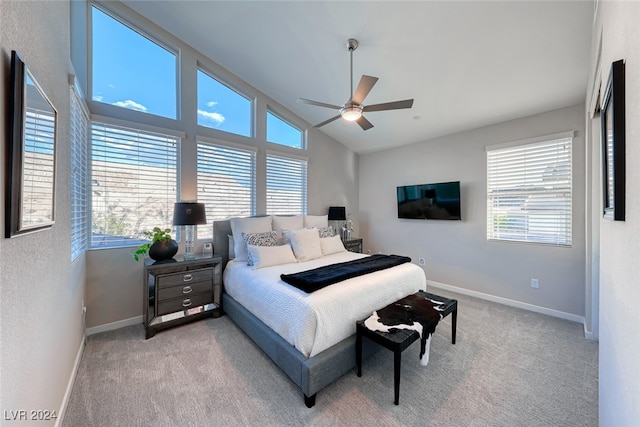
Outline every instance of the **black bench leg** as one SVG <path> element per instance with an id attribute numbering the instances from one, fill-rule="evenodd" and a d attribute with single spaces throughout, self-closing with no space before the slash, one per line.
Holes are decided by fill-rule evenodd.
<path id="1" fill-rule="evenodd" d="M 359 326 L 357 326 L 356 337 L 356 372 L 358 377 L 362 377 L 362 334 Z"/>
<path id="2" fill-rule="evenodd" d="M 394 351 L 394 404 L 399 406 L 399 392 L 400 384 L 401 362 L 401 351 Z"/>
<path id="3" fill-rule="evenodd" d="M 305 393 L 304 398 L 305 404 L 307 407 L 308 408 L 312 408 L 315 404 L 317 393 L 311 396 L 307 396 Z"/>
<path id="4" fill-rule="evenodd" d="M 456 342 L 457 319 L 457 306 L 452 313 L 452 344 L 455 344 Z"/>

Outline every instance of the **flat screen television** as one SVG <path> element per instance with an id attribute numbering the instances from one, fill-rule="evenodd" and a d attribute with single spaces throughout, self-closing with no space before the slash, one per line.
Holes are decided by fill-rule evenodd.
<path id="1" fill-rule="evenodd" d="M 397 202 L 398 218 L 409 219 L 461 220 L 460 193 L 460 181 L 450 182 L 401 186 L 397 186 Z"/>

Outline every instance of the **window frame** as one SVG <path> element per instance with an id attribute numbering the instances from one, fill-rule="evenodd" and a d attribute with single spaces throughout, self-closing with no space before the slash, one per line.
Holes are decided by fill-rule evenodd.
<path id="1" fill-rule="evenodd" d="M 143 122 L 152 121 L 161 125 L 163 123 L 178 122 L 182 121 L 182 106 L 181 67 L 182 59 L 181 50 L 158 35 L 145 30 L 145 25 L 130 15 L 125 16 L 102 2 L 90 1 L 87 8 L 87 79 L 86 86 L 87 92 L 90 96 L 86 100 L 91 112 L 106 116 L 128 120 L 132 119 Z M 141 36 L 162 48 L 175 55 L 175 101 L 176 117 L 174 118 L 113 105 L 108 103 L 94 100 L 93 95 L 94 84 L 93 61 L 94 54 L 93 49 L 94 45 L 93 38 L 93 8 L 97 9 Z"/>
<path id="2" fill-rule="evenodd" d="M 228 80 L 223 78 L 219 73 L 214 72 L 208 67 L 197 60 L 196 69 L 195 87 L 196 91 L 196 103 L 195 107 L 196 119 L 196 125 L 199 130 L 198 134 L 206 133 L 211 131 L 216 132 L 221 132 L 226 135 L 229 135 L 233 137 L 245 138 L 255 140 L 256 136 L 256 97 L 241 89 L 235 85 L 231 84 Z M 198 123 L 198 111 L 199 91 L 197 81 L 197 72 L 201 72 L 210 78 L 249 101 L 250 112 L 249 123 L 249 135 L 244 135 L 213 127 L 202 125 Z"/>
<path id="3" fill-rule="evenodd" d="M 487 154 L 486 173 L 487 208 L 486 215 L 486 237 L 488 241 L 533 244 L 561 247 L 572 247 L 573 241 L 573 210 L 574 194 L 573 163 L 573 140 L 575 136 L 575 131 L 561 133 L 502 144 L 498 144 L 484 147 Z M 555 142 L 559 145 L 568 143 L 568 172 L 562 175 L 568 182 L 567 187 L 560 187 L 547 190 L 536 188 L 524 188 L 531 185 L 531 178 L 534 174 L 524 175 L 511 184 L 513 192 L 512 197 L 522 197 L 522 202 L 514 202 L 522 211 L 521 219 L 525 224 L 512 228 L 507 226 L 503 227 L 493 225 L 498 217 L 498 208 L 494 205 L 501 194 L 496 193 L 496 185 L 492 185 L 492 181 L 501 176 L 503 181 L 509 176 L 504 172 L 492 175 L 490 157 L 512 151 L 522 150 L 522 156 L 517 158 L 522 162 L 531 161 L 533 155 L 524 150 L 534 150 L 546 143 L 550 144 Z M 537 215 L 539 223 L 544 223 L 544 228 L 539 224 L 536 232 L 530 234 L 529 223 L 536 209 L 526 209 L 526 198 L 533 197 L 546 197 L 544 209 L 539 210 L 542 214 Z M 564 227 L 556 225 L 556 230 L 545 222 L 553 205 L 552 201 L 548 200 L 549 195 L 568 193 L 562 196 L 560 202 L 563 206 L 562 215 L 558 216 L 560 223 L 565 222 Z M 543 234 L 555 232 L 551 239 L 543 239 Z M 500 230 L 508 234 L 510 229 L 511 237 L 500 236 Z M 499 169 L 494 161 L 493 170 Z M 538 172 L 542 180 L 544 172 Z M 506 192 L 510 191 L 508 187 L 501 190 Z M 557 146 L 556 151 L 561 152 L 561 148 Z M 502 197 L 509 194 L 503 192 Z M 518 219 L 517 215 L 512 218 Z"/>
<path id="4" fill-rule="evenodd" d="M 288 150 L 295 150 L 296 152 L 307 151 L 307 129 L 303 126 L 297 124 L 297 121 L 290 120 L 269 105 L 268 104 L 265 114 L 265 141 L 269 144 L 275 147 L 283 147 Z M 270 114 L 284 123 L 297 130 L 300 132 L 300 147 L 295 147 L 287 145 L 274 141 L 270 141 L 268 137 L 268 115 Z"/>

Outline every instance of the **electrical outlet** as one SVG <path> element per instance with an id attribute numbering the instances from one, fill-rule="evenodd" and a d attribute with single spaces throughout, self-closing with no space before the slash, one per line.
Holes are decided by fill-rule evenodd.
<path id="1" fill-rule="evenodd" d="M 419 265 L 424 266 L 426 263 L 425 258 L 419 258 Z"/>
<path id="2" fill-rule="evenodd" d="M 536 289 L 539 288 L 539 280 L 537 279 L 532 278 L 531 281 L 531 287 Z"/>

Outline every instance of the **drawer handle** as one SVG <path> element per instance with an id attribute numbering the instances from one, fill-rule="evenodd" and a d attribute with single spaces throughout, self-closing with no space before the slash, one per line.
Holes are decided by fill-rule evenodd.
<path id="1" fill-rule="evenodd" d="M 183 277 L 183 281 L 186 282 L 190 282 L 193 278 L 194 277 L 190 274 L 185 274 Z"/>
<path id="2" fill-rule="evenodd" d="M 192 303 L 190 299 L 187 299 L 183 300 L 182 306 L 184 307 L 188 307 L 192 305 Z"/>
<path id="3" fill-rule="evenodd" d="M 183 288 L 183 294 L 188 294 L 192 292 L 192 287 L 190 286 L 186 286 L 184 287 Z"/>

